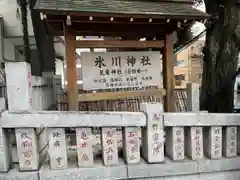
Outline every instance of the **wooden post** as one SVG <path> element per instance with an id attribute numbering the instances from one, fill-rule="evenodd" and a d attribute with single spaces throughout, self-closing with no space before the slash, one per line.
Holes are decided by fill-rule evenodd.
<path id="1" fill-rule="evenodd" d="M 174 112 L 175 110 L 175 103 L 174 84 L 174 80 L 173 61 L 173 45 L 172 34 L 167 34 L 165 37 L 163 61 L 163 85 L 166 90 L 166 94 L 164 97 L 164 111 L 167 112 Z"/>
<path id="2" fill-rule="evenodd" d="M 68 97 L 68 101 L 69 107 L 67 108 L 71 111 L 76 111 L 78 106 L 77 105 L 77 84 L 76 65 L 76 51 L 75 53 L 76 47 L 76 31 L 70 26 L 66 26 L 68 25 L 64 24 L 65 46 L 66 53 L 67 71 L 67 77 Z"/>

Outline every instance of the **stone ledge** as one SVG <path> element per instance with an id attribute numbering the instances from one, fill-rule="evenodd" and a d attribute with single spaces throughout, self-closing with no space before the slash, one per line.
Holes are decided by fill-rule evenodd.
<path id="1" fill-rule="evenodd" d="M 49 166 L 50 165 L 45 165 L 40 169 L 39 174 L 40 180 L 91 180 L 107 180 L 128 179 L 127 174 L 127 167 L 122 160 L 121 162 L 120 160 L 120 165 L 116 166 L 112 166 L 106 167 L 108 166 L 103 166 L 101 161 L 100 161 L 92 167 L 88 168 L 78 168 L 77 169 L 76 164 L 70 164 L 68 169 L 60 170 L 51 170 Z"/>
<path id="2" fill-rule="evenodd" d="M 221 159 L 207 159 L 207 158 L 200 160 L 194 161 L 185 159 L 187 160 L 176 162 L 177 161 L 174 162 L 166 158 L 165 162 L 161 164 L 150 164 L 146 163 L 142 158 L 141 163 L 142 164 L 136 165 L 130 165 L 126 168 L 128 168 L 128 178 L 146 178 L 165 177 L 170 176 L 189 175 L 196 174 L 209 173 L 213 173 L 223 171 L 236 170 L 240 169 L 240 157 L 238 156 L 239 157 L 230 158 L 226 158 L 222 157 Z"/>
<path id="3" fill-rule="evenodd" d="M 154 180 L 239 180 L 240 178 L 240 171 L 222 171 L 224 172 L 208 173 L 204 173 L 191 175 L 179 176 L 172 176 L 161 178 L 154 178 Z M 153 180 L 150 178 L 148 178 L 144 180 Z M 139 179 L 133 179 L 136 180 L 141 180 Z M 143 180 L 145 179 L 140 179 Z"/>
<path id="4" fill-rule="evenodd" d="M 16 168 L 10 170 L 6 173 L 0 173 L 0 179 L 3 180 L 39 180 L 38 172 L 37 171 L 27 172 L 19 172 L 19 168 L 18 167 L 14 167 Z"/>
<path id="5" fill-rule="evenodd" d="M 1 121 L 0 125 L 4 128 L 35 128 L 52 127 L 57 128 L 57 127 L 61 128 L 72 127 L 125 127 L 146 126 L 146 115 L 141 112 L 89 112 L 53 111 L 26 111 L 14 112 L 4 111 L 1 115 Z"/>
<path id="6" fill-rule="evenodd" d="M 200 126 L 240 126 L 240 120 L 239 122 L 240 114 L 232 113 L 208 113 L 200 111 L 200 112 L 195 113 L 191 112 L 169 113 L 165 113 L 163 114 L 164 122 L 164 126 L 170 127 L 174 127 L 178 126 L 180 127 L 185 126 L 193 126 L 191 127 Z"/>
<path id="7" fill-rule="evenodd" d="M 207 159 L 199 160 L 197 161 L 198 165 L 198 171 L 199 173 L 216 172 L 220 171 L 235 170 L 240 169 L 240 158 L 239 156 L 237 157 L 230 158 L 226 158 L 222 157 L 221 159 L 210 160 L 212 159 Z"/>
<path id="8" fill-rule="evenodd" d="M 165 162 L 160 164 L 148 164 L 143 160 L 141 160 L 141 164 L 137 165 L 130 165 L 126 168 L 128 168 L 128 178 L 148 178 L 168 176 L 179 175 L 191 174 L 195 174 L 199 172 L 198 171 L 197 162 L 195 161 L 186 160 L 179 162 L 173 162 L 168 159 L 165 159 Z"/>
<path id="9" fill-rule="evenodd" d="M 171 180 L 175 178 L 182 179 L 178 177 L 182 177 L 184 180 L 188 177 L 195 177 L 203 180 L 208 177 L 217 177 L 217 174 L 221 173 L 221 176 L 228 171 L 235 171 L 240 169 L 240 157 L 233 158 L 225 158 L 212 160 L 208 159 L 193 161 L 187 159 L 183 161 L 173 162 L 166 158 L 165 162 L 160 164 L 147 164 L 142 158 L 141 164 L 131 165 L 126 165 L 121 158 L 119 166 L 111 166 L 107 167 L 103 165 L 101 161 L 96 161 L 94 166 L 90 168 L 78 168 L 77 163 L 69 164 L 69 169 L 59 170 L 51 170 L 49 165 L 44 165 L 40 168 L 39 172 L 19 172 L 17 166 L 15 169 L 11 169 L 8 173 L 0 173 L 0 179 L 9 180 L 77 180 L 107 180 L 140 179 L 163 179 L 163 180 L 167 179 Z M 234 177 L 236 176 L 240 178 L 240 171 L 235 173 Z"/>

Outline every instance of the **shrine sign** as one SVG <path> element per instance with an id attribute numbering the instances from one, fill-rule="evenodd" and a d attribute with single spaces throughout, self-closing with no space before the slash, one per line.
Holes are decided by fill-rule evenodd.
<path id="1" fill-rule="evenodd" d="M 81 55 L 82 75 L 83 81 L 83 90 L 113 89 L 122 88 L 140 88 L 150 86 L 155 86 L 162 87 L 162 74 L 161 76 L 162 69 L 160 52 L 154 51 L 142 51 L 140 52 L 82 52 Z"/>

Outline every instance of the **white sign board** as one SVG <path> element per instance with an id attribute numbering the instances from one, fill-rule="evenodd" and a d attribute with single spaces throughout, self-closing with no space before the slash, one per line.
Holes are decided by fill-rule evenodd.
<path id="1" fill-rule="evenodd" d="M 160 53 L 161 52 L 145 51 L 143 52 L 85 52 L 81 53 L 82 74 L 83 82 L 83 89 L 86 90 L 109 89 L 136 87 L 140 88 L 148 86 L 158 86 L 162 87 L 162 74 L 161 76 L 162 69 Z"/>

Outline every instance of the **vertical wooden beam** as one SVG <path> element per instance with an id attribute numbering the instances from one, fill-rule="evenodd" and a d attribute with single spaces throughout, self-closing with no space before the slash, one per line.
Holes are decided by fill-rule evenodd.
<path id="1" fill-rule="evenodd" d="M 166 90 L 166 94 L 164 97 L 164 111 L 167 112 L 174 112 L 175 110 L 175 98 L 174 87 L 175 89 L 174 82 L 174 76 L 173 52 L 173 43 L 172 34 L 167 34 L 165 37 L 164 46 L 163 71 L 163 85 Z"/>
<path id="2" fill-rule="evenodd" d="M 75 53 L 76 47 L 76 31 L 70 26 L 66 26 L 68 25 L 64 24 L 65 46 L 66 53 L 67 71 L 67 75 L 68 99 L 68 103 L 69 107 L 67 108 L 71 111 L 75 111 L 78 110 L 77 101 L 77 83 L 76 64 L 76 51 Z"/>

